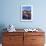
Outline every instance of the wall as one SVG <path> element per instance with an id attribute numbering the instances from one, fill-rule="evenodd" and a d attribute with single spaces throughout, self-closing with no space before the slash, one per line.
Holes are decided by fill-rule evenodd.
<path id="1" fill-rule="evenodd" d="M 18 1 L 14 0 L 0 0 L 1 8 L 0 21 L 0 26 L 1 24 L 6 26 L 10 24 L 12 24 L 17 28 L 27 28 L 31 27 L 29 28 L 34 27 L 39 27 L 40 24 L 40 27 L 44 28 L 45 30 L 46 26 L 46 20 L 45 22 L 46 18 L 46 7 L 45 3 L 46 5 L 46 0 L 16 0 Z M 20 13 L 21 8 L 20 10 L 21 6 L 22 5 L 33 5 L 33 18 L 32 22 L 21 22 L 20 19 L 21 13 L 20 15 L 21 11 Z"/>

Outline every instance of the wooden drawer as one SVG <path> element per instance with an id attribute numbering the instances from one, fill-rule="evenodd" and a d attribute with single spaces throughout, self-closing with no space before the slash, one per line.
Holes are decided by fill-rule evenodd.
<path id="1" fill-rule="evenodd" d="M 44 44 L 32 44 L 32 46 L 44 46 Z"/>
<path id="2" fill-rule="evenodd" d="M 44 42 L 44 36 L 32 36 L 32 44 L 43 44 Z"/>
<path id="3" fill-rule="evenodd" d="M 29 46 L 34 45 L 43 45 L 44 43 L 44 36 L 25 36 L 24 39 L 24 45 L 31 45 Z"/>
<path id="4" fill-rule="evenodd" d="M 23 44 L 19 44 L 21 43 L 17 44 L 2 44 L 2 46 L 23 46 Z"/>
<path id="5" fill-rule="evenodd" d="M 10 43 L 19 42 L 23 41 L 23 36 L 4 36 L 3 39 L 3 43 L 7 43 L 6 44 Z"/>
<path id="6" fill-rule="evenodd" d="M 4 32 L 3 35 L 6 36 L 23 36 L 23 32 Z"/>
<path id="7" fill-rule="evenodd" d="M 43 35 L 44 37 L 45 33 L 43 32 L 26 32 L 25 31 L 24 36 L 32 36 L 30 35 L 34 36 L 32 35 L 37 36 L 35 35 L 39 36 Z"/>

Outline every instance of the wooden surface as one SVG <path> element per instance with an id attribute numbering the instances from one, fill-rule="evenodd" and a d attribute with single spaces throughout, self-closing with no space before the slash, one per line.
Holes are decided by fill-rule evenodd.
<path id="1" fill-rule="evenodd" d="M 27 33 L 29 32 L 25 33 L 24 34 L 24 46 L 44 46 L 44 33 L 42 32 L 35 32 L 29 33 L 31 32 Z"/>
<path id="2" fill-rule="evenodd" d="M 23 44 L 23 33 L 11 32 L 6 32 L 5 34 L 4 32 L 3 41 L 3 46 L 22 46 Z"/>
<path id="3" fill-rule="evenodd" d="M 3 32 L 3 40 L 2 45 L 5 46 L 44 46 L 44 32 Z"/>

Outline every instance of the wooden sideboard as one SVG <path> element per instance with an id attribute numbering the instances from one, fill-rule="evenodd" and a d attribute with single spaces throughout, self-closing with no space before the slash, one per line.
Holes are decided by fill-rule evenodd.
<path id="1" fill-rule="evenodd" d="M 44 38 L 45 39 L 44 35 L 45 37 L 44 33 L 45 34 L 44 32 L 3 32 L 3 40 L 2 45 L 5 46 L 44 46 L 44 40 L 45 42 Z"/>

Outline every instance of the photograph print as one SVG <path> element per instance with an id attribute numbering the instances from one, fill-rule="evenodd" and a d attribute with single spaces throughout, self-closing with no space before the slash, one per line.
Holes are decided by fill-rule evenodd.
<path id="1" fill-rule="evenodd" d="M 32 5 L 24 5 L 22 6 L 21 7 L 21 21 L 32 21 Z"/>

